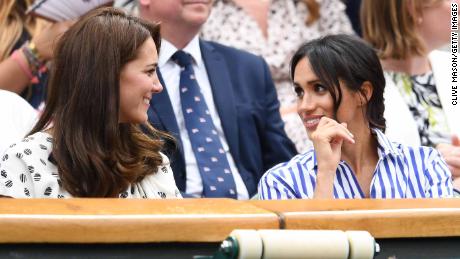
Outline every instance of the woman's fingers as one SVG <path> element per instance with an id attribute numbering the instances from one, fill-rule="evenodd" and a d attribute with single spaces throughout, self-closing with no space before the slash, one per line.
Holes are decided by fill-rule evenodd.
<path id="1" fill-rule="evenodd" d="M 460 176 L 460 147 L 454 146 L 450 144 L 448 144 L 442 143 L 437 146 L 437 149 L 440 153 L 446 162 L 453 176 L 456 177 Z"/>
<path id="2" fill-rule="evenodd" d="M 446 163 L 451 166 L 458 168 L 460 168 L 460 156 L 449 156 L 445 158 Z"/>
<path id="3" fill-rule="evenodd" d="M 344 123 L 339 124 L 343 126 L 346 131 L 348 135 L 351 139 L 349 139 L 350 143 L 355 143 L 354 136 L 348 129 L 347 127 L 347 123 L 343 122 Z"/>
<path id="4" fill-rule="evenodd" d="M 322 117 L 315 132 L 312 136 L 313 139 L 316 138 L 332 143 L 332 142 L 336 143 L 338 139 L 343 140 L 349 143 L 354 144 L 355 142 L 353 134 L 347 129 L 347 124 L 343 123 L 339 124 L 334 120 L 326 117 Z"/>
<path id="5" fill-rule="evenodd" d="M 447 164 L 449 169 L 451 172 L 452 176 L 457 177 L 459 177 L 460 175 L 460 157 L 456 156 L 449 156 L 451 157 L 446 157 L 444 158 Z"/>
<path id="6" fill-rule="evenodd" d="M 330 134 L 335 138 L 339 138 L 351 144 L 354 144 L 355 142 L 353 135 L 342 125 L 338 124 L 336 127 L 332 128 Z"/>

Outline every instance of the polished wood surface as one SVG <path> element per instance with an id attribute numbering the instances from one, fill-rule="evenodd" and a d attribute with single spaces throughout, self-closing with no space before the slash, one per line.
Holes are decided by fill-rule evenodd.
<path id="1" fill-rule="evenodd" d="M 229 199 L 142 200 L 104 199 L 77 199 L 55 200 L 32 199 L 28 200 L 14 199 L 0 199 L 0 243 L 138 243 L 161 242 L 220 242 L 234 229 L 318 229 L 367 230 L 376 238 L 427 237 L 437 237 L 460 236 L 460 199 L 370 200 L 299 200 L 277 201 L 237 201 Z"/>
<path id="2" fill-rule="evenodd" d="M 412 199 L 390 200 L 364 200 L 300 200 L 278 201 L 247 201 L 251 204 L 277 213 L 283 219 L 283 227 L 287 229 L 329 229 L 352 230 L 367 230 L 376 238 L 424 237 L 437 237 L 460 236 L 460 199 Z"/>
<path id="3" fill-rule="evenodd" d="M 0 243 L 29 243 L 40 242 L 79 243 L 156 242 L 216 242 L 224 240 L 232 230 L 239 228 L 244 229 L 279 228 L 279 222 L 276 214 L 248 203 L 227 199 L 197 199 L 175 200 L 133 200 L 111 199 L 83 199 L 49 200 L 36 199 L 30 200 L 0 199 Z"/>

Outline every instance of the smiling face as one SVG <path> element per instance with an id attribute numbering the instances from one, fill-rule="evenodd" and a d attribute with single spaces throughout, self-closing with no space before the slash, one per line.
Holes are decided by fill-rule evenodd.
<path id="1" fill-rule="evenodd" d="M 339 122 L 346 122 L 349 128 L 353 128 L 357 123 L 358 121 L 362 121 L 364 117 L 361 107 L 361 102 L 359 93 L 353 93 L 341 83 L 342 99 L 336 114 L 335 111 L 334 100 L 326 85 L 322 82 L 319 79 L 313 71 L 307 58 L 302 58 L 295 67 L 294 76 L 294 87 L 298 98 L 297 107 L 298 114 L 301 118 L 309 136 L 315 131 L 318 125 L 319 121 L 323 116 L 337 120 Z"/>
<path id="2" fill-rule="evenodd" d="M 125 64 L 121 70 L 120 81 L 120 100 L 119 123 L 145 123 L 148 119 L 147 112 L 152 95 L 161 92 L 163 88 L 160 83 L 156 73 L 158 58 L 156 46 L 152 38 L 148 38 L 139 48 L 135 59 Z"/>

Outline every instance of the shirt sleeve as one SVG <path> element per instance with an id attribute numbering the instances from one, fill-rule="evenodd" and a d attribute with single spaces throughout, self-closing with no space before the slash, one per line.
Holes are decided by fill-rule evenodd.
<path id="1" fill-rule="evenodd" d="M 430 152 L 426 162 L 424 174 L 427 179 L 427 184 L 428 186 L 425 194 L 427 198 L 445 198 L 452 197 L 453 193 L 452 178 L 451 173 L 446 163 L 443 159 L 438 151 L 430 147 Z"/>
<path id="2" fill-rule="evenodd" d="M 294 190 L 287 181 L 280 173 L 282 169 L 271 169 L 264 174 L 261 179 L 259 183 L 258 188 L 259 199 L 264 200 L 276 200 L 293 199 L 297 198 Z"/>
<path id="3" fill-rule="evenodd" d="M 34 191 L 33 181 L 32 176 L 30 170 L 33 170 L 33 167 L 28 167 L 24 160 L 22 159 L 24 154 L 19 152 L 15 152 L 15 148 L 10 148 L 5 152 L 0 161 L 0 195 L 7 196 L 14 198 L 29 198 L 33 197 Z"/>

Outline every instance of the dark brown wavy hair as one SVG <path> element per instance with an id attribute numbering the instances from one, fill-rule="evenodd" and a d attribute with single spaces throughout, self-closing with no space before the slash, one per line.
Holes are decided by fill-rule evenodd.
<path id="1" fill-rule="evenodd" d="M 52 155 L 57 165 L 63 188 L 76 197 L 116 197 L 131 184 L 141 181 L 145 176 L 154 173 L 162 162 L 162 158 L 159 152 L 163 145 L 162 139 L 172 139 L 169 135 L 156 130 L 150 124 L 140 125 L 119 123 L 120 75 L 123 66 L 135 58 L 140 47 L 149 37 L 153 38 L 158 51 L 160 46 L 159 26 L 152 24 L 113 8 L 101 8 L 86 15 L 66 32 L 57 44 L 54 57 L 54 64 L 50 77 L 49 90 L 46 107 L 39 121 L 30 134 L 50 128 L 53 139 L 53 148 Z"/>

